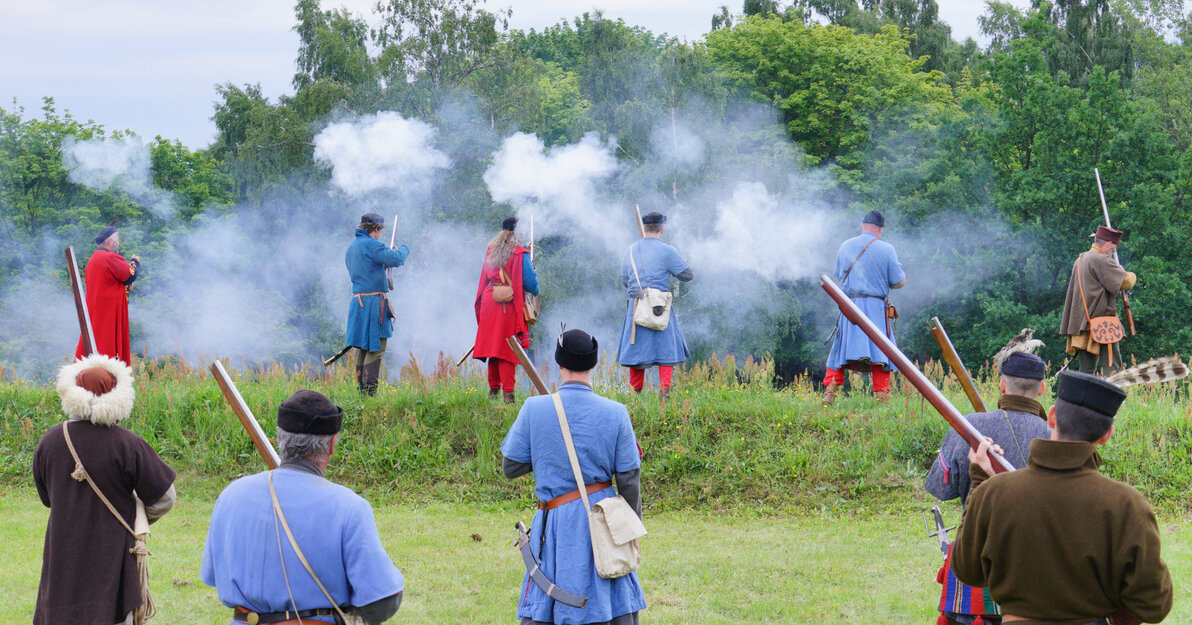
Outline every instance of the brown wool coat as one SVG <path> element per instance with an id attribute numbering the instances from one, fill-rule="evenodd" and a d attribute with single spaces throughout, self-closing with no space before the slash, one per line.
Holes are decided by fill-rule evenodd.
<path id="1" fill-rule="evenodd" d="M 1112 255 L 1102 253 L 1094 247 L 1080 255 L 1073 265 L 1067 290 L 1059 334 L 1081 339 L 1069 339 L 1069 345 L 1099 353 L 1097 345 L 1093 343 L 1091 349 L 1085 346 L 1089 329 L 1088 318 L 1117 315 L 1116 298 L 1119 291 L 1132 289 L 1136 281 L 1136 275 L 1122 268 Z M 1085 302 L 1088 307 L 1088 316 L 1082 303 L 1078 270 L 1083 279 Z"/>
<path id="2" fill-rule="evenodd" d="M 1091 443 L 1037 439 L 1031 442 L 1028 468 L 989 477 L 974 463 L 969 468 L 974 485 L 953 547 L 952 566 L 958 578 L 968 585 L 988 587 L 1005 614 L 1048 620 L 1094 620 L 1127 610 L 1145 622 L 1161 622 L 1172 608 L 1173 594 L 1171 577 L 1161 556 L 1158 523 L 1147 501 L 1132 487 L 1099 474 L 1100 457 Z"/>
<path id="3" fill-rule="evenodd" d="M 75 464 L 65 443 L 61 424 L 44 434 L 33 456 L 33 472 L 40 499 L 50 510 L 45 539 L 41 577 L 33 623 L 37 625 L 111 625 L 121 621 L 142 602 L 135 556 L 129 553 L 134 540 L 87 484 L 71 478 Z M 131 527 L 135 519 L 134 490 L 146 502 L 157 502 L 168 490 L 175 476 L 148 443 L 124 427 L 96 425 L 86 421 L 70 422 L 71 438 L 87 472 Z"/>

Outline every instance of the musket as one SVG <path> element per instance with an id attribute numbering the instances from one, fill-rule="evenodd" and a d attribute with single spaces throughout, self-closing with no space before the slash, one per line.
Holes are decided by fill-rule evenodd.
<path id="1" fill-rule="evenodd" d="M 456 362 L 456 366 L 459 367 L 473 354 L 475 348 L 475 344 Z"/>
<path id="2" fill-rule="evenodd" d="M 1128 294 L 1125 290 L 1121 292 L 1124 313 L 1126 317 L 1131 337 L 1136 334 L 1135 326 Z M 1094 168 L 1104 219 L 1107 227 L 1112 228 L 1098 168 Z M 1120 265 L 1120 261 L 1116 249 L 1114 250 L 1114 260 Z"/>
<path id="3" fill-rule="evenodd" d="M 645 238 L 646 234 L 639 207 L 635 203 L 635 210 L 637 223 L 641 237 Z"/>
<path id="4" fill-rule="evenodd" d="M 529 358 L 523 347 L 519 343 L 514 336 L 506 337 L 507 343 L 530 379 L 537 392 L 542 395 L 549 395 L 550 391 Z"/>
<path id="5" fill-rule="evenodd" d="M 389 249 L 393 249 L 395 244 L 396 227 L 398 215 L 395 214 L 391 231 L 391 239 L 389 245 Z M 394 289 L 394 284 L 392 275 L 393 271 L 392 267 L 386 268 L 386 278 L 389 291 Z"/>
<path id="6" fill-rule="evenodd" d="M 78 318 L 85 357 L 95 353 L 95 339 L 92 325 L 86 301 L 84 287 L 79 275 L 77 260 L 72 246 L 68 246 L 65 250 L 65 256 Z"/>
<path id="7" fill-rule="evenodd" d="M 861 329 L 870 339 L 891 361 L 913 386 L 919 391 L 970 446 L 974 451 L 984 440 L 984 436 L 951 403 L 935 386 L 844 293 L 827 275 L 821 275 L 820 280 L 821 286 L 837 304 L 844 316 Z M 995 473 L 1000 473 L 1014 470 L 1012 465 L 1003 457 L 996 453 L 990 453 L 989 458 Z"/>
<path id="8" fill-rule="evenodd" d="M 964 366 L 959 356 L 949 338 L 938 317 L 932 317 L 928 324 L 930 330 L 941 349 L 945 360 L 958 379 L 971 404 L 976 412 L 985 412 L 986 408 L 984 402 L 974 384 L 970 374 Z"/>
<path id="9" fill-rule="evenodd" d="M 530 220 L 530 244 L 529 249 L 530 259 L 533 264 L 534 259 L 535 251 L 534 222 L 534 217 L 531 213 Z"/>
<path id="10" fill-rule="evenodd" d="M 280 463 L 280 458 L 240 394 L 220 361 L 216 359 L 212 364 L 210 369 L 225 398 L 245 429 L 248 433 L 256 449 L 270 469 L 276 469 Z"/>

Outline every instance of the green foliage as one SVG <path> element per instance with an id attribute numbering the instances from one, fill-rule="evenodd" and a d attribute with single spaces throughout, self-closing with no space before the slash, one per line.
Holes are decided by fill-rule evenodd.
<path id="1" fill-rule="evenodd" d="M 154 186 L 175 193 L 180 201 L 179 216 L 186 220 L 192 219 L 212 206 L 232 204 L 232 180 L 223 169 L 221 163 L 204 152 L 191 152 L 177 140 L 171 142 L 158 136 L 150 146 Z"/>

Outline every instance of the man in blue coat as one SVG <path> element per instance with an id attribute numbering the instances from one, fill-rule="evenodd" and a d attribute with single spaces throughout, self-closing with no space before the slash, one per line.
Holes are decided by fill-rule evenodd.
<path id="1" fill-rule="evenodd" d="M 298 390 L 277 407 L 277 441 L 281 463 L 278 469 L 240 478 L 225 488 L 215 503 L 201 562 L 201 578 L 205 584 L 215 587 L 220 601 L 230 609 L 229 620 L 233 625 L 241 623 L 311 624 L 342 623 L 333 604 L 356 612 L 366 623 L 380 623 L 392 617 L 400 606 L 405 580 L 383 548 L 370 504 L 348 488 L 323 478 L 337 442 L 344 412 L 318 391 Z M 311 575 L 291 544 L 290 533 L 319 582 Z"/>
<path id="2" fill-rule="evenodd" d="M 845 241 L 837 251 L 834 274 L 841 288 L 877 327 L 884 330 L 890 341 L 896 344 L 887 315 L 886 306 L 890 290 L 905 285 L 906 275 L 892 245 L 880 240 L 885 221 L 883 216 L 877 210 L 869 212 L 863 219 L 861 234 Z M 872 373 L 874 397 L 879 401 L 889 400 L 890 372 L 894 367 L 887 357 L 868 337 L 861 329 L 841 314 L 838 320 L 834 340 L 826 365 L 824 404 L 832 404 L 836 398 L 837 390 L 845 383 L 844 369 L 849 368 Z"/>
<path id="3" fill-rule="evenodd" d="M 666 216 L 657 212 L 652 212 L 642 217 L 644 238 L 628 247 L 623 258 L 621 274 L 623 285 L 627 287 L 629 300 L 618 347 L 617 363 L 629 368 L 630 385 L 637 393 L 643 389 L 645 369 L 656 365 L 659 369 L 659 390 L 664 399 L 669 396 L 674 365 L 684 361 L 691 356 L 673 307 L 669 312 L 669 321 L 663 330 L 654 330 L 634 323 L 634 308 L 646 288 L 665 292 L 670 290 L 670 280 L 672 276 L 683 282 L 693 280 L 693 272 L 675 248 L 660 241 Z"/>
<path id="4" fill-rule="evenodd" d="M 554 601 L 526 575 L 517 612 L 521 625 L 568 624 L 637 625 L 639 612 L 647 607 L 636 572 L 613 579 L 600 578 L 595 565 L 587 517 L 551 396 L 528 397 L 501 446 L 504 476 L 511 479 L 533 472 L 539 510 L 531 521 L 530 544 L 539 547 L 537 555 L 543 574 L 559 588 L 588 598 L 585 608 L 576 608 Z M 591 371 L 598 361 L 598 342 L 586 332 L 572 329 L 558 339 L 555 356 L 563 383 L 558 392 L 568 421 L 589 500 L 592 504 L 619 494 L 641 516 L 640 459 L 634 431 L 625 405 L 596 395 L 591 386 Z"/>
<path id="5" fill-rule="evenodd" d="M 376 213 L 368 213 L 362 216 L 353 241 L 346 251 L 345 262 L 352 281 L 353 294 L 350 300 L 345 344 L 356 348 L 356 378 L 359 389 L 370 396 L 375 393 L 380 373 L 381 363 L 387 340 L 393 333 L 393 312 L 386 296 L 388 289 L 386 268 L 402 266 L 410 252 L 406 244 L 391 250 L 378 240 L 385 226 L 384 218 Z"/>

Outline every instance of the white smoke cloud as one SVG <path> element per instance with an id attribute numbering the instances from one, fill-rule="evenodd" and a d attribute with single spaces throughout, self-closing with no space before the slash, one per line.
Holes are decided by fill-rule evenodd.
<path id="1" fill-rule="evenodd" d="M 335 186 L 352 196 L 361 196 L 375 191 L 394 190 L 414 195 L 423 194 L 427 191 L 435 173 L 450 166 L 450 158 L 434 147 L 437 129 L 419 120 L 407 119 L 395 112 L 386 111 L 354 120 L 330 124 L 314 138 L 314 156 L 316 161 L 332 167 L 332 181 Z"/>
<path id="2" fill-rule="evenodd" d="M 118 138 L 100 138 L 81 141 L 69 136 L 62 141 L 63 166 L 68 170 L 68 179 L 98 192 L 113 190 L 123 191 L 135 202 L 148 210 L 156 217 L 164 219 L 174 215 L 178 203 L 172 194 L 154 186 L 152 178 L 152 160 L 149 147 L 138 136 L 129 135 Z"/>
<path id="3" fill-rule="evenodd" d="M 627 228 L 618 228 L 615 221 L 610 220 L 600 198 L 601 185 L 617 171 L 618 165 L 614 153 L 615 145 L 602 142 L 596 133 L 589 133 L 575 144 L 553 147 L 548 150 L 537 136 L 519 132 L 505 139 L 483 177 L 493 201 L 511 203 L 524 220 L 533 214 L 536 219 L 536 234 L 546 236 L 562 234 L 577 230 L 594 237 L 615 248 L 626 243 Z"/>

